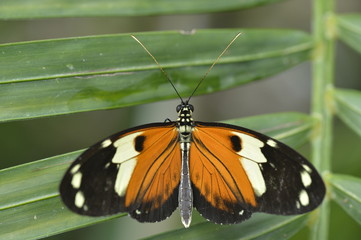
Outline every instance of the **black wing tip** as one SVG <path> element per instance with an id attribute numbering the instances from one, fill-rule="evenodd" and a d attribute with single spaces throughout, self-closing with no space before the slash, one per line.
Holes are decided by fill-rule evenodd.
<path id="1" fill-rule="evenodd" d="M 119 213 L 124 212 L 124 198 L 117 194 L 114 189 L 115 179 L 117 175 L 117 165 L 109 162 L 109 161 L 115 152 L 115 148 L 110 146 L 106 148 L 101 148 L 99 144 L 97 144 L 87 150 L 76 159 L 70 166 L 66 172 L 59 186 L 60 198 L 67 208 L 78 214 L 88 216 L 107 216 Z M 93 164 L 89 165 L 87 161 L 96 159 L 96 161 L 92 161 Z M 95 179 L 103 179 L 103 181 L 98 181 Z"/>

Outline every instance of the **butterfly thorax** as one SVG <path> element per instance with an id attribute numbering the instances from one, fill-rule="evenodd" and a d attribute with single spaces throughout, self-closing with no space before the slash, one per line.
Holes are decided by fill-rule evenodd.
<path id="1" fill-rule="evenodd" d="M 187 103 L 183 103 L 177 106 L 178 117 L 177 122 L 177 127 L 179 132 L 180 142 L 187 143 L 191 142 L 191 134 L 194 124 L 192 117 L 192 113 L 194 109 L 192 105 Z"/>

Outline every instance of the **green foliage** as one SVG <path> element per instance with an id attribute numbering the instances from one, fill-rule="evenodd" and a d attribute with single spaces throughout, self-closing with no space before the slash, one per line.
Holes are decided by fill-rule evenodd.
<path id="1" fill-rule="evenodd" d="M 360 91 L 349 89 L 337 89 L 334 94 L 335 99 L 335 103 L 337 114 L 344 122 L 358 134 L 361 135 L 361 95 Z"/>
<path id="2" fill-rule="evenodd" d="M 76 0 L 78 1 L 68 0 L 47 1 L 41 0 L 19 0 L 15 1 L 11 0 L 2 0 L 0 3 L 0 17 L 7 19 L 42 18 L 67 17 L 92 16 L 133 16 L 150 15 L 169 14 L 192 13 L 215 12 L 238 9 L 250 7 L 268 3 L 280 1 L 281 0 L 242 0 L 244 1 L 234 0 L 221 1 L 215 0 L 199 0 L 195 1 L 191 0 L 176 1 L 162 0 L 152 0 L 151 2 L 147 0 L 139 0 L 135 1 L 129 0 Z"/>
<path id="3" fill-rule="evenodd" d="M 175 84 L 182 96 L 186 96 L 195 88 L 194 79 L 200 79 L 199 73 L 204 73 L 219 53 L 236 33 L 243 32 L 243 36 L 238 40 L 210 73 L 204 85 L 196 94 L 211 93 L 231 88 L 276 74 L 304 61 L 311 60 L 313 67 L 313 93 L 311 101 L 312 113 L 308 115 L 297 113 L 276 113 L 234 120 L 228 122 L 257 130 L 279 139 L 292 146 L 299 146 L 307 141 L 311 141 L 312 159 L 318 169 L 323 173 L 329 191 L 322 207 L 313 213 L 302 216 L 290 217 L 259 215 L 240 225 L 223 226 L 206 223 L 193 224 L 190 229 L 181 229 L 150 237 L 156 239 L 214 239 L 227 238 L 288 239 L 306 225 L 310 226 L 312 239 L 328 239 L 330 211 L 329 201 L 334 199 L 357 223 L 361 225 L 361 179 L 355 177 L 334 173 L 331 169 L 332 139 L 332 119 L 335 114 L 357 133 L 361 135 L 361 93 L 357 90 L 335 88 L 334 79 L 334 43 L 339 38 L 360 53 L 361 29 L 361 14 L 336 16 L 333 0 L 314 0 L 313 35 L 296 30 L 264 29 L 209 29 L 187 34 L 173 31 L 134 33 L 156 56 Z M 104 109 L 110 109 L 152 102 L 176 97 L 158 68 L 128 34 L 116 34 L 4 44 L 0 44 L 0 122 L 13 121 Z M 65 170 L 79 153 L 79 151 L 0 170 L 0 239 L 35 239 L 56 234 L 125 215 L 121 214 L 102 218 L 93 218 L 76 215 L 63 207 L 58 194 L 58 185 Z M 0 19 L 50 18 L 76 16 L 128 16 L 212 12 L 239 9 L 274 2 L 278 0 L 238 1 L 233 0 L 215 1 L 178 1 L 156 0 L 150 5 L 148 0 L 69 1 L 58 0 L 57 3 L 38 0 L 15 1 L 5 0 L 0 2 Z"/>
<path id="4" fill-rule="evenodd" d="M 240 240 L 249 239 L 287 239 L 305 226 L 307 220 L 306 216 L 295 216 L 291 217 L 279 216 L 271 216 L 263 214 L 262 215 L 258 215 L 240 225 L 229 225 L 223 226 L 217 225 L 207 222 L 199 224 L 193 227 L 192 231 L 187 231 L 187 229 L 182 229 L 154 236 L 146 239 L 208 239 L 212 240 L 223 239 L 242 239 Z"/>
<path id="5" fill-rule="evenodd" d="M 339 36 L 341 40 L 345 42 L 350 46 L 360 53 L 361 53 L 361 47 L 359 43 L 361 42 L 361 15 L 359 14 L 350 14 L 346 15 L 342 15 L 338 16 L 338 20 L 337 25 L 338 31 L 337 35 Z"/>
<path id="6" fill-rule="evenodd" d="M 2 107 L 0 111 L 0 121 L 7 121 L 56 115 L 126 106 L 172 98 L 176 96 L 175 91 L 169 91 L 169 84 L 157 67 L 140 46 L 127 34 L 98 36 L 18 43 L 0 46 L 1 55 L 0 78 L 1 87 L 0 100 Z M 242 31 L 244 35 L 221 60 L 217 67 L 212 70 L 207 77 L 207 88 L 200 88 L 196 95 L 223 90 L 277 73 L 308 59 L 312 45 L 311 39 L 305 32 L 286 30 L 254 30 L 234 29 L 232 30 L 200 30 L 191 35 L 181 34 L 177 32 L 164 32 L 138 33 L 137 37 L 148 44 L 151 52 L 157 53 L 157 58 L 173 81 L 182 96 L 188 96 L 195 88 L 194 79 L 199 79 L 199 73 L 205 73 L 214 59 L 238 31 Z M 266 34 L 268 45 L 262 44 Z"/>
<path id="7" fill-rule="evenodd" d="M 350 176 L 334 174 L 331 179 L 332 194 L 332 198 L 356 221 L 361 225 L 361 179 Z"/>

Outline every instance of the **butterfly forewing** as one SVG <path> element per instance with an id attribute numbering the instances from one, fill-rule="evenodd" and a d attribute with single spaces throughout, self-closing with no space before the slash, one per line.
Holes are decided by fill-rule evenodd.
<path id="1" fill-rule="evenodd" d="M 206 123 L 196 122 L 193 134 L 193 148 L 191 148 L 190 167 L 191 178 L 194 189 L 194 205 L 201 214 L 213 222 L 222 223 L 233 223 L 240 222 L 250 217 L 251 213 L 257 211 L 276 214 L 287 215 L 304 213 L 312 210 L 320 204 L 325 194 L 325 187 L 321 178 L 313 166 L 299 154 L 292 149 L 278 141 L 256 132 L 243 128 L 226 124 L 216 123 Z"/>
<path id="2" fill-rule="evenodd" d="M 180 178 L 180 149 L 177 141 L 178 134 L 174 122 L 156 123 L 141 126 L 118 133 L 92 146 L 77 158 L 67 171 L 60 185 L 60 192 L 63 202 L 73 211 L 83 215 L 96 216 L 103 216 L 123 212 L 127 212 L 133 217 L 142 222 L 146 221 L 151 222 L 160 221 L 171 215 L 178 205 L 178 189 Z"/>

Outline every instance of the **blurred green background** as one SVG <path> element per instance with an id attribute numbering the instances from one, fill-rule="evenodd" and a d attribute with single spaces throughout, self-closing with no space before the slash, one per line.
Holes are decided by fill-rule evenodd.
<path id="1" fill-rule="evenodd" d="M 47 19 L 0 21 L 0 43 L 104 34 L 162 30 L 188 30 L 204 28 L 290 28 L 311 32 L 311 1 L 291 0 L 250 9 L 224 13 L 143 17 L 118 17 Z M 120 109 L 76 114 L 39 119 L 4 123 L 0 124 L 0 143 L 1 169 L 88 147 L 100 139 L 126 128 L 144 123 L 163 121 L 167 118 L 176 119 L 175 108 L 179 100 L 171 100 Z M 195 97 L 191 100 L 195 108 L 195 119 L 205 121 L 217 121 L 273 112 L 292 111 L 309 112 L 311 79 L 310 64 L 306 62 L 278 75 L 267 81 L 259 81 L 226 91 L 204 96 Z M 164 231 L 181 227 L 179 215 L 177 211 L 172 217 L 161 223 L 149 224 L 140 224 L 129 217 L 125 217 L 82 229 L 54 236 L 48 239 L 74 239 L 85 236 L 88 240 L 99 239 L 135 239 Z M 361 177 L 360 163 L 361 159 L 360 137 L 336 119 L 334 137 L 333 170 L 338 173 L 344 173 Z M 353 50 L 341 43 L 337 43 L 336 64 L 336 87 L 361 89 L 361 57 Z M 360 239 L 361 228 L 337 206 L 333 203 L 330 239 Z M 337 12 L 361 12 L 361 0 L 338 1 Z M 304 239 L 307 229 L 296 235 L 293 239 Z M 204 220 L 195 213 L 195 222 Z M 308 150 L 306 145 L 301 152 L 307 156 Z M 342 156 L 347 153 L 347 160 Z"/>

